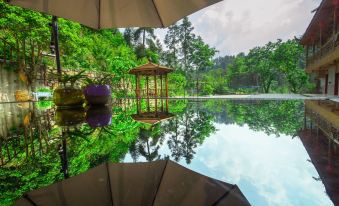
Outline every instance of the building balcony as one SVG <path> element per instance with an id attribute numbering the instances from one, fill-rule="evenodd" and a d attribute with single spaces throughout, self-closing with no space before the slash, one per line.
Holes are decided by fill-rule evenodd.
<path id="1" fill-rule="evenodd" d="M 309 54 L 306 64 L 307 64 L 306 69 L 307 73 L 311 73 L 315 71 L 319 71 L 323 68 L 334 63 L 335 61 L 339 59 L 339 33 L 338 33 L 329 38 L 329 39 L 322 47 L 312 54 Z"/>

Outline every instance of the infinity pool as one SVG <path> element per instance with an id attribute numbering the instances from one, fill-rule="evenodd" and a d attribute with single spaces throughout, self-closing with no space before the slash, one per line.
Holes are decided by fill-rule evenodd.
<path id="1" fill-rule="evenodd" d="M 71 111 L 58 111 L 48 102 L 11 104 L 0 104 L 1 165 L 0 170 L 0 205 L 10 205 L 25 192 L 55 183 L 67 177 L 77 175 L 105 162 L 145 162 L 168 158 L 182 165 L 200 173 L 238 186 L 251 204 L 260 206 L 271 205 L 305 205 L 310 206 L 315 205 L 324 206 L 337 204 L 338 189 L 336 188 L 338 176 L 338 165 L 335 126 L 327 116 L 320 118 L 328 110 L 335 117 L 336 113 L 329 109 L 328 103 L 293 101 L 225 101 L 221 100 L 199 101 L 169 101 L 167 106 L 159 102 L 155 105 L 139 104 L 131 100 L 120 100 L 110 107 L 78 109 Z M 146 108 L 148 115 L 142 115 L 140 108 Z M 152 116 L 152 109 L 156 109 L 156 117 Z"/>

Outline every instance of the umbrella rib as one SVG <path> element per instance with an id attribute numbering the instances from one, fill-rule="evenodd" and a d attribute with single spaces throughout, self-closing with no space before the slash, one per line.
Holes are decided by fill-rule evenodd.
<path id="1" fill-rule="evenodd" d="M 236 185 L 233 185 L 230 189 L 230 190 L 226 192 L 213 204 L 211 205 L 213 206 L 217 206 L 223 198 L 224 198 L 229 195 L 230 192 L 234 189 L 235 189 Z"/>
<path id="2" fill-rule="evenodd" d="M 36 206 L 38 206 L 28 195 L 27 193 L 26 195 L 25 193 L 24 198 L 33 205 Z"/>
<path id="3" fill-rule="evenodd" d="M 101 0 L 97 0 L 99 1 L 98 4 L 99 2 L 98 13 L 98 29 L 101 29 Z"/>
<path id="4" fill-rule="evenodd" d="M 159 13 L 158 8 L 155 3 L 154 0 L 152 0 L 152 2 L 154 6 L 160 21 L 162 25 L 162 27 L 166 27 L 165 26 L 161 17 Z"/>
<path id="5" fill-rule="evenodd" d="M 156 192 L 153 199 L 152 204 L 152 206 L 154 205 L 155 200 L 157 196 L 158 191 L 160 187 L 162 180 L 168 164 L 168 160 L 166 160 L 166 163 L 161 175 L 161 177 L 159 181 L 158 186 L 156 190 Z"/>
<path id="6" fill-rule="evenodd" d="M 110 194 L 109 197 L 110 195 L 111 205 L 113 206 L 114 205 L 113 200 L 113 196 L 111 186 L 111 180 L 109 170 L 109 165 L 107 161 L 106 166 L 108 179 L 109 189 Z"/>

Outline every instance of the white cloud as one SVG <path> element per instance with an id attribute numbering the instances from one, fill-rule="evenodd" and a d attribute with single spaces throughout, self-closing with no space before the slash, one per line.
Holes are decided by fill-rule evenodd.
<path id="1" fill-rule="evenodd" d="M 200 11 L 190 16 L 195 28 L 195 32 L 202 36 L 205 41 L 216 48 L 220 51 L 219 55 L 232 54 L 236 54 L 240 52 L 246 52 L 253 47 L 263 45 L 269 41 L 273 41 L 279 38 L 286 40 L 295 36 L 301 36 L 306 29 L 313 15 L 311 11 L 319 5 L 321 0 L 233 0 L 224 0 L 224 1 Z M 162 39 L 165 33 L 161 31 L 159 35 Z"/>
<path id="2" fill-rule="evenodd" d="M 248 126 L 240 127 L 236 125 L 224 125 L 216 124 L 218 131 L 214 136 L 207 139 L 201 148 L 197 152 L 196 158 L 192 163 L 192 168 L 198 162 L 203 163 L 207 168 L 208 175 L 239 185 L 241 189 L 253 205 L 282 205 L 286 206 L 299 205 L 333 205 L 325 194 L 325 188 L 321 182 L 316 182 L 311 176 L 319 177 L 313 165 L 306 160 L 310 158 L 300 140 L 296 138 L 292 140 L 289 136 L 282 135 L 278 138 L 273 135 L 269 136 L 262 132 L 255 132 L 250 130 Z M 247 189 L 249 185 L 255 188 L 255 194 Z M 263 198 L 265 203 L 257 203 L 259 197 Z"/>

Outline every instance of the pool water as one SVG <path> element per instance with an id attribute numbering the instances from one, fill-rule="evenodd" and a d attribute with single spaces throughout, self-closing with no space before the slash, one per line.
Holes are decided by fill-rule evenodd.
<path id="1" fill-rule="evenodd" d="M 238 186 L 251 204 L 260 206 L 271 205 L 291 205 L 324 206 L 338 204 L 338 155 L 336 139 L 337 135 L 336 129 L 336 111 L 328 102 L 290 101 L 229 101 L 217 100 L 195 101 L 180 100 L 150 104 L 128 100 L 121 100 L 114 103 L 111 107 L 78 109 L 70 111 L 57 110 L 48 102 L 38 103 L 0 104 L 0 133 L 1 137 L 0 186 L 0 205 L 11 205 L 26 192 L 52 184 L 61 180 L 84 172 L 105 162 L 143 162 L 170 159 L 188 168 L 200 173 Z"/>

